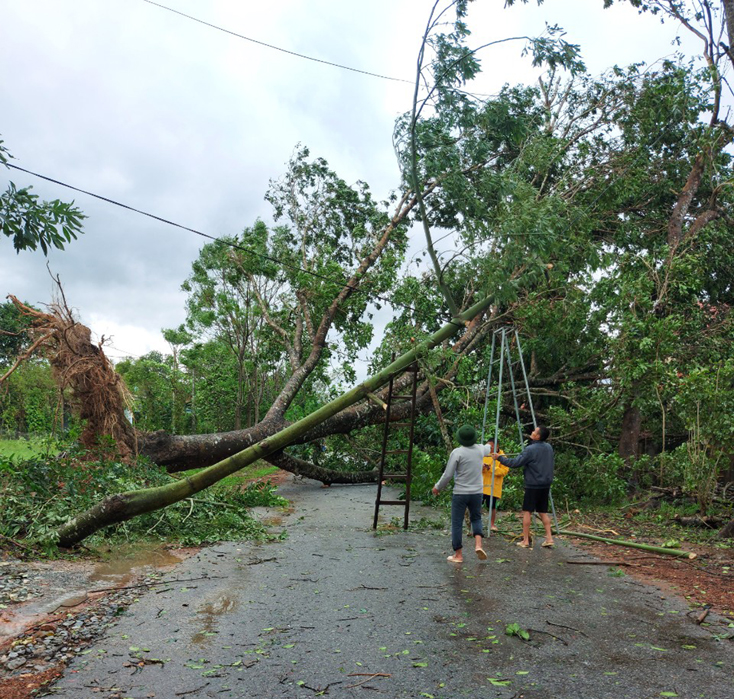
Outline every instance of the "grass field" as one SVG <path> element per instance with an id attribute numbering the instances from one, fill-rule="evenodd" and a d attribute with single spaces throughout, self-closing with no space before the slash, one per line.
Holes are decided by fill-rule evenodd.
<path id="1" fill-rule="evenodd" d="M 239 490 L 246 487 L 249 482 L 253 480 L 264 478 L 278 471 L 276 467 L 259 460 L 253 464 L 244 468 L 236 473 L 226 477 L 216 484 L 216 489 L 225 491 L 230 490 Z M 193 475 L 202 469 L 191 469 L 175 475 L 182 476 Z"/>
<path id="2" fill-rule="evenodd" d="M 0 458 L 11 458 L 15 461 L 27 460 L 36 456 L 48 454 L 55 454 L 58 450 L 54 447 L 50 447 L 46 441 L 40 438 L 37 438 L 28 440 L 24 439 L 12 440 L 0 439 Z"/>

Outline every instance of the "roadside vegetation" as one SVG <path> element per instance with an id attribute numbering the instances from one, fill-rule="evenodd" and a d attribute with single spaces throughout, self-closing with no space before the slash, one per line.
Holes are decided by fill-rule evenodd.
<path id="1" fill-rule="evenodd" d="M 113 444 L 98 450 L 93 454 L 72 444 L 43 440 L 4 440 L 0 445 L 0 500 L 2 507 L 0 518 L 0 548 L 21 557 L 52 557 L 64 554 L 56 546 L 56 527 L 104 496 L 134 488 L 145 488 L 164 484 L 186 474 L 169 475 L 161 468 L 144 459 L 126 464 L 116 453 Z M 265 540 L 270 536 L 265 529 L 250 513 L 251 508 L 259 506 L 282 507 L 288 502 L 275 494 L 275 487 L 266 477 L 276 470 L 269 465 L 256 464 L 198 495 L 159 512 L 130 520 L 102 530 L 89 539 L 77 553 L 85 555 L 99 547 L 148 541 L 162 541 L 174 546 L 196 546 L 223 540 Z"/>

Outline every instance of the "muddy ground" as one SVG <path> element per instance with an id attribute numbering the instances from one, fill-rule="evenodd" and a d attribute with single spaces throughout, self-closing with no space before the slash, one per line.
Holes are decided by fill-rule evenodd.
<path id="1" fill-rule="evenodd" d="M 34 655 L 0 680 L 0 698 L 20 699 L 47 680 L 40 694 L 70 698 L 280 697 L 448 697 L 557 698 L 586 696 L 642 699 L 667 696 L 731 699 L 734 695 L 730 571 L 724 561 L 704 556 L 690 564 L 645 557 L 641 551 L 563 541 L 553 550 L 517 548 L 510 537 L 494 536 L 485 544 L 490 558 L 482 563 L 470 555 L 461 567 L 446 562 L 450 541 L 446 530 L 427 528 L 404 530 L 385 527 L 401 508 L 384 508 L 377 535 L 371 528 L 375 487 L 319 487 L 318 483 L 286 478 L 278 491 L 292 502 L 287 511 L 264 513 L 274 533 L 287 532 L 283 540 L 261 545 L 225 543 L 196 552 L 180 562 L 126 572 L 127 579 L 92 580 L 94 565 L 48 585 L 57 591 L 1 610 L 7 635 L 0 645 L 5 657 L 20 646 L 44 648 L 42 634 L 54 634 L 54 626 L 81 632 L 47 661 Z M 672 584 L 641 582 L 664 569 L 677 572 Z M 703 624 L 698 624 L 704 602 L 715 603 Z M 17 635 L 20 617 L 33 621 L 28 632 Z M 437 516 L 435 512 L 414 508 L 412 519 Z M 102 636 L 83 638 L 86 627 L 95 624 Z M 89 593 L 96 588 L 127 587 L 114 593 Z M 105 622 L 102 605 L 114 611 Z"/>

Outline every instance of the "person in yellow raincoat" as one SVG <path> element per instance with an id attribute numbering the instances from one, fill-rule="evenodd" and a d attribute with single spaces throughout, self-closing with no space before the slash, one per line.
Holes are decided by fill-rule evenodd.
<path id="1" fill-rule="evenodd" d="M 492 531 L 498 531 L 495 522 L 498 503 L 502 495 L 503 478 L 509 473 L 509 468 L 498 461 L 494 462 L 494 487 L 492 487 L 492 465 L 493 459 L 490 455 L 483 458 L 483 490 L 482 505 L 490 509 L 490 501 L 492 502 L 491 521 L 490 526 Z M 494 444 L 491 440 L 488 444 L 494 453 Z M 504 455 L 504 451 L 498 450 L 497 455 Z"/>

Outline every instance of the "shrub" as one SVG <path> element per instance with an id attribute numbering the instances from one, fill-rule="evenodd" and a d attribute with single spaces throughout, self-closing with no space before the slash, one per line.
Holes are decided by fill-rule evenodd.
<path id="1" fill-rule="evenodd" d="M 54 554 L 56 529 L 72 517 L 88 509 L 104 498 L 115 493 L 163 485 L 172 481 L 164 469 L 142 459 L 131 466 L 117 460 L 111 451 L 107 457 L 95 460 L 81 451 L 69 451 L 55 457 L 36 457 L 23 461 L 10 457 L 0 456 L 0 499 L 3 503 L 0 519 L 0 535 L 15 539 L 23 539 L 50 554 Z M 280 505 L 286 501 L 275 496 L 273 484 L 258 482 L 236 492 L 214 487 L 167 507 L 106 528 L 92 536 L 86 543 L 91 547 L 105 541 L 151 538 L 172 540 L 184 545 L 195 545 L 227 539 L 266 538 L 265 529 L 249 515 L 249 508 L 258 505 Z"/>

